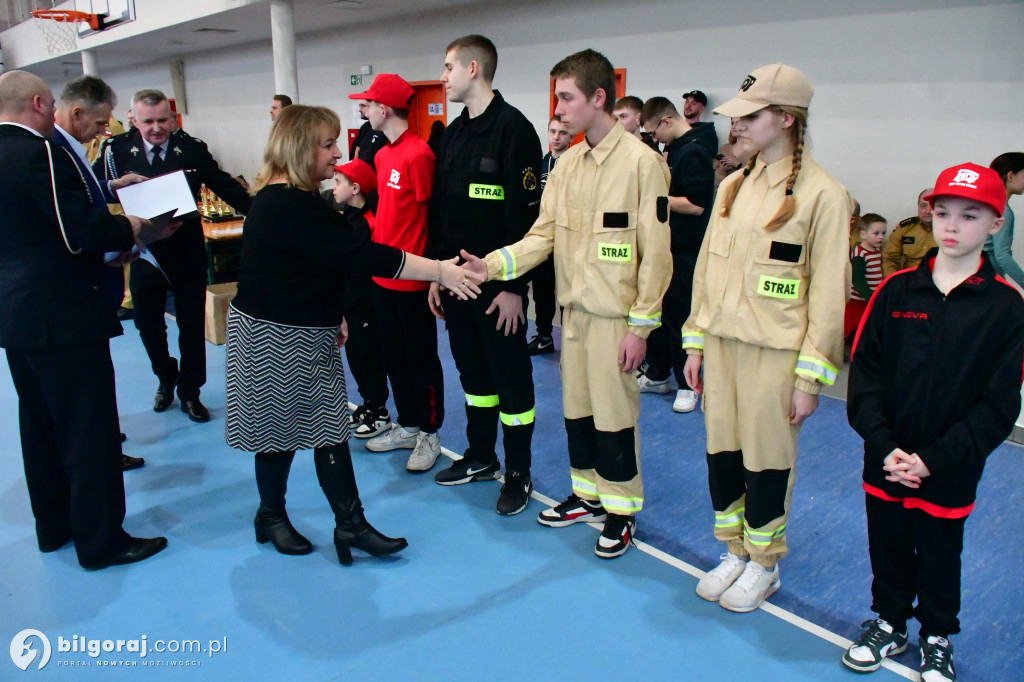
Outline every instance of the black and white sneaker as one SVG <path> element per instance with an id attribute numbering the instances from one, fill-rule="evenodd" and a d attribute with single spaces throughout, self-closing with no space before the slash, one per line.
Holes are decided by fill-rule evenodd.
<path id="1" fill-rule="evenodd" d="M 921 655 L 920 675 L 922 682 L 953 682 L 957 679 L 952 659 L 953 651 L 953 645 L 947 638 L 939 636 L 929 636 L 919 640 Z"/>
<path id="2" fill-rule="evenodd" d="M 551 527 L 563 527 L 578 523 L 601 522 L 606 521 L 607 513 L 600 502 L 590 502 L 582 499 L 573 493 L 565 501 L 552 508 L 542 511 L 538 516 L 537 520 L 540 524 Z"/>
<path id="3" fill-rule="evenodd" d="M 631 545 L 636 524 L 633 516 L 609 514 L 602 532 L 595 547 L 595 554 L 599 557 L 605 559 L 615 558 L 625 553 Z"/>
<path id="4" fill-rule="evenodd" d="M 352 415 L 352 435 L 357 438 L 364 439 L 371 438 L 380 434 L 387 430 L 391 422 L 389 412 L 385 406 L 375 407 L 369 404 L 358 407 Z"/>
<path id="5" fill-rule="evenodd" d="M 528 351 L 530 355 L 536 355 L 552 353 L 554 349 L 553 339 L 552 336 L 546 336 L 536 335 L 528 344 Z"/>
<path id="6" fill-rule="evenodd" d="M 532 490 L 532 480 L 530 472 L 507 471 L 498 501 L 496 509 L 499 514 L 507 516 L 515 515 L 525 510 L 528 504 Z"/>
<path id="7" fill-rule="evenodd" d="M 500 474 L 500 464 L 496 457 L 490 461 L 485 463 L 474 461 L 467 457 L 454 461 L 450 467 L 438 472 L 435 476 L 435 482 L 441 485 L 452 486 L 478 481 L 489 481 L 497 479 Z"/>
<path id="8" fill-rule="evenodd" d="M 858 672 L 871 672 L 877 670 L 881 665 L 884 658 L 901 653 L 907 649 L 908 638 L 906 632 L 901 633 L 895 632 L 893 626 L 884 619 L 867 620 L 860 626 L 864 629 L 856 641 L 847 649 L 842 658 L 844 665 Z"/>

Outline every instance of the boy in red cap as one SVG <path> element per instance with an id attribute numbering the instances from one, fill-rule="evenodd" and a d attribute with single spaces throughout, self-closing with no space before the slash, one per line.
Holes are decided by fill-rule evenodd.
<path id="1" fill-rule="evenodd" d="M 938 245 L 917 268 L 897 272 L 882 283 L 872 297 L 854 343 L 848 398 L 848 421 L 865 440 L 863 484 L 866 494 L 869 548 L 873 575 L 871 608 L 879 617 L 864 623 L 864 631 L 843 656 L 844 665 L 863 673 L 878 669 L 884 658 L 907 648 L 907 620 L 913 615 L 920 621 L 921 679 L 927 682 L 956 680 L 949 636 L 960 632 L 961 555 L 966 517 L 971 513 L 987 456 L 1010 434 L 1021 407 L 1021 379 L 1024 366 L 1024 301 L 981 254 L 985 239 L 1002 228 L 1005 191 L 996 171 L 967 162 L 943 171 L 932 192 L 923 198 L 933 207 L 933 231 Z"/>
<path id="2" fill-rule="evenodd" d="M 381 344 L 398 414 L 397 422 L 387 431 L 367 441 L 367 449 L 377 452 L 406 448 L 413 450 L 406 465 L 407 471 L 417 473 L 430 471 L 440 453 L 439 429 L 444 417 L 443 371 L 438 357 L 436 323 L 427 303 L 429 283 L 375 278 L 374 301 L 380 322 Z M 417 255 L 425 255 L 428 245 L 427 217 L 435 170 L 435 156 L 426 143 L 409 130 L 408 119 L 414 89 L 397 74 L 379 74 L 367 92 L 349 95 L 350 99 L 368 101 L 367 117 L 373 129 L 384 134 L 389 142 L 376 153 L 378 201 L 373 241 L 396 247 Z"/>
<path id="3" fill-rule="evenodd" d="M 365 439 L 379 435 L 390 427 L 391 419 L 386 404 L 388 393 L 386 369 L 381 351 L 379 324 L 373 301 L 374 285 L 370 277 L 352 273 L 344 295 L 345 320 L 348 332 L 346 347 L 350 369 L 364 403 L 351 414 L 351 430 L 353 437 Z M 342 213 L 354 230 L 365 233 L 371 240 L 375 221 L 377 177 L 372 165 L 361 159 L 357 159 L 335 167 L 335 185 L 333 192 L 334 204 L 344 206 Z"/>

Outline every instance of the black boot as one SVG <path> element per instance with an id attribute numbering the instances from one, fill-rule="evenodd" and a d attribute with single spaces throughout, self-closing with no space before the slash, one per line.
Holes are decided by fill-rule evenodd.
<path id="1" fill-rule="evenodd" d="M 285 510 L 285 497 L 288 475 L 295 452 L 282 452 L 280 453 L 257 453 L 255 457 L 255 469 L 257 486 L 259 490 L 261 502 L 254 521 L 255 535 L 258 543 L 263 544 L 269 540 L 280 553 L 288 555 L 302 555 L 312 553 L 313 545 L 292 526 Z"/>
<path id="2" fill-rule="evenodd" d="M 405 549 L 409 545 L 404 538 L 390 538 L 377 531 L 365 518 L 359 497 L 349 450 L 347 444 L 316 449 L 314 457 L 319 482 L 335 514 L 336 524 L 334 539 L 339 561 L 342 565 L 350 565 L 352 561 L 351 548 L 355 547 L 374 556 L 385 556 Z"/>

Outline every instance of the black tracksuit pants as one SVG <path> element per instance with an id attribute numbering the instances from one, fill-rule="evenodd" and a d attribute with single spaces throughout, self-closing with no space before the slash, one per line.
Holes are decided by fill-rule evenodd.
<path id="1" fill-rule="evenodd" d="M 495 456 L 498 422 L 502 424 L 506 470 L 530 471 L 535 410 L 532 364 L 527 347 L 526 324 L 520 324 L 516 332 L 507 336 L 496 328 L 498 312 L 484 313 L 502 289 L 494 284 L 484 284 L 479 298 L 462 301 L 444 294 L 443 301 L 451 349 L 466 397 L 467 437 L 469 448 L 465 454 L 470 460 L 485 463 L 491 461 Z"/>
<path id="2" fill-rule="evenodd" d="M 380 329 L 376 311 L 373 291 L 376 286 L 369 277 L 361 277 L 350 280 L 346 297 L 345 316 L 347 323 L 349 336 L 345 346 L 351 372 L 364 403 L 376 406 L 384 406 L 388 397 L 387 374 L 382 353 Z"/>
<path id="3" fill-rule="evenodd" d="M 443 370 L 438 356 L 436 321 L 429 308 L 426 291 L 398 291 L 374 285 L 374 296 L 380 327 L 381 348 L 397 411 L 397 423 L 406 428 L 417 427 L 428 433 L 436 433 L 443 423 L 444 405 Z"/>
<path id="4" fill-rule="evenodd" d="M 673 372 L 680 387 L 686 389 L 683 372 L 687 358 L 686 352 L 682 348 L 682 327 L 690 313 L 694 271 L 698 254 L 694 253 L 678 253 L 673 251 L 673 272 L 669 287 L 663 299 L 662 310 L 662 326 L 652 332 L 648 341 L 646 374 L 649 379 L 658 381 L 668 379 Z"/>
<path id="5" fill-rule="evenodd" d="M 932 516 L 919 509 L 907 509 L 899 502 L 886 501 L 866 493 L 869 548 L 873 575 L 872 590 L 872 610 L 899 629 L 913 615 L 921 624 L 921 636 L 947 636 L 961 632 L 958 617 L 961 595 L 961 557 L 966 518 L 948 519 Z"/>
<path id="6" fill-rule="evenodd" d="M 532 294 L 535 307 L 535 319 L 537 334 L 543 337 L 551 337 L 553 330 L 553 321 L 557 310 L 555 288 L 555 277 L 553 257 L 550 257 L 532 270 L 530 274 L 532 286 Z M 524 296 L 524 315 L 528 312 L 529 302 L 529 297 Z"/>

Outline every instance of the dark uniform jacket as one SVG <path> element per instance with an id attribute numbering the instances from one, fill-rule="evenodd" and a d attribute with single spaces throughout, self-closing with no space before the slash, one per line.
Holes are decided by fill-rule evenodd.
<path id="1" fill-rule="evenodd" d="M 700 216 L 670 212 L 669 219 L 673 252 L 698 254 L 710 219 L 714 193 L 714 173 L 711 155 L 700 139 L 700 133 L 695 129 L 691 129 L 666 146 L 667 161 L 671 174 L 669 197 L 686 197 L 692 204 L 705 209 Z"/>
<path id="2" fill-rule="evenodd" d="M 936 249 L 916 269 L 900 271 L 883 282 L 873 295 L 855 342 L 849 381 L 847 410 L 851 425 L 865 440 L 863 481 L 868 492 L 884 498 L 915 498 L 904 502 L 938 516 L 950 516 L 950 510 L 961 509 L 960 517 L 969 512 L 988 455 L 1009 435 L 1021 410 L 1021 382 L 1024 369 L 1024 304 L 1018 292 L 998 277 L 986 258 L 978 271 L 944 297 L 931 278 Z M 884 479 L 883 459 L 896 448 L 918 454 L 931 473 L 916 490 Z"/>
<path id="3" fill-rule="evenodd" d="M 435 180 L 429 216 L 430 241 L 434 257 L 449 258 L 458 255 L 460 249 L 482 256 L 521 239 L 531 227 L 538 216 L 540 199 L 541 145 L 534 127 L 517 109 L 506 103 L 500 93 L 495 91 L 493 100 L 481 115 L 471 119 L 466 108 L 446 129 L 441 145 L 441 154 L 437 160 Z M 496 285 L 506 290 L 525 293 L 526 281 L 511 281 Z"/>
<path id="4" fill-rule="evenodd" d="M 92 168 L 101 181 L 115 179 L 130 173 L 153 177 L 183 169 L 194 197 L 198 198 L 200 187 L 204 183 L 214 192 L 239 213 L 246 213 L 252 201 L 245 189 L 227 173 L 220 169 L 204 142 L 181 131 L 176 131 L 169 137 L 164 154 L 165 162 L 159 172 L 151 166 L 140 132 L 134 129 L 108 140 Z M 196 217 L 187 220 L 172 236 L 149 247 L 159 264 L 164 265 L 166 260 L 187 257 L 192 258 L 202 250 L 203 238 L 200 217 Z M 205 262 L 201 257 L 198 263 L 189 263 L 191 270 L 205 270 Z"/>
<path id="5" fill-rule="evenodd" d="M 15 125 L 0 125 L 0 164 L 6 177 L 0 188 L 0 347 L 11 349 L 36 349 L 67 346 L 108 339 L 121 333 L 120 325 L 110 311 L 102 261 L 104 251 L 129 251 L 134 244 L 129 221 L 122 216 L 114 216 L 93 204 L 82 176 L 69 154 L 56 144 Z"/>

